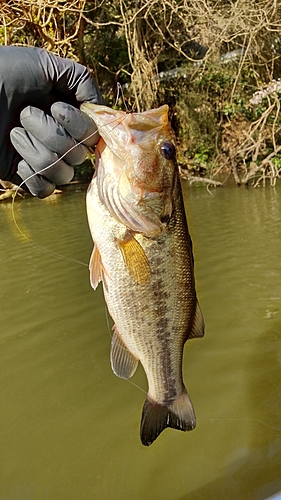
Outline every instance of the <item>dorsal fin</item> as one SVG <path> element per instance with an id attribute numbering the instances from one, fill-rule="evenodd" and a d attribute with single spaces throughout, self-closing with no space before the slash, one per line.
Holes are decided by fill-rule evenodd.
<path id="1" fill-rule="evenodd" d="M 194 316 L 193 323 L 191 330 L 189 332 L 186 340 L 196 338 L 200 338 L 204 336 L 204 328 L 205 328 L 203 316 L 199 305 L 198 300 L 196 306 L 196 311 Z"/>

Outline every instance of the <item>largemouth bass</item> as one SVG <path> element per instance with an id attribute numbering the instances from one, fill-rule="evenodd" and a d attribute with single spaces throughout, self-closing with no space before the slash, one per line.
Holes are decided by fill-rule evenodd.
<path id="1" fill-rule="evenodd" d="M 188 230 L 175 154 L 175 137 L 168 120 L 168 105 L 142 113 L 129 113 L 87 103 L 80 108 L 94 119 L 101 137 L 96 147 L 96 172 L 87 192 L 87 212 L 94 248 L 90 261 L 90 279 L 94 290 L 102 280 L 105 299 L 114 324 L 110 358 L 113 371 L 119 377 L 127 379 L 133 375 L 140 360 L 148 381 L 148 394 L 143 408 L 140 432 L 141 440 L 144 445 L 150 445 L 165 428 L 169 427 L 185 431 L 194 429 L 196 422 L 193 406 L 183 382 L 182 371 L 183 348 L 187 339 L 204 336 L 204 321 L 197 301 L 194 278 L 194 267 L 191 241 Z"/>

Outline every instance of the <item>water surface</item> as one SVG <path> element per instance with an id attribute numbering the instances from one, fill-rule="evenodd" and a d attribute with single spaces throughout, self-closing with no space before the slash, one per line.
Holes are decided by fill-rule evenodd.
<path id="1" fill-rule="evenodd" d="M 140 366 L 132 380 L 135 385 L 114 376 L 110 369 L 109 356 L 111 330 L 106 313 L 101 287 L 95 292 L 90 288 L 87 265 L 92 248 L 85 212 L 84 193 L 69 193 L 46 200 L 28 199 L 16 204 L 16 218 L 26 236 L 50 251 L 81 262 L 75 263 L 44 252 L 22 237 L 13 224 L 10 204 L 0 204 L 1 318 L 0 341 L 0 500 L 106 500 L 110 499 L 213 500 L 262 500 L 281 490 L 281 279 L 281 233 L 280 188 L 240 189 L 231 186 L 209 192 L 202 186 L 191 188 L 184 184 L 185 204 L 194 247 L 198 294 L 206 325 L 206 338 L 193 340 L 186 346 L 183 369 L 185 381 L 196 411 L 197 427 L 190 434 L 166 429 L 150 448 L 142 447 L 139 438 L 139 425 L 145 395 L 147 381 Z"/>

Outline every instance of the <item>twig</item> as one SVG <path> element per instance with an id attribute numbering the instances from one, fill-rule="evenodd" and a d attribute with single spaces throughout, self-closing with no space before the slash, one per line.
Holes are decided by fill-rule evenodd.
<path id="1" fill-rule="evenodd" d="M 180 166 L 179 169 L 181 178 L 188 180 L 190 183 L 191 184 L 194 182 L 200 182 L 217 187 L 223 186 L 223 184 L 222 182 L 211 179 L 204 177 L 194 176 L 186 172 Z"/>

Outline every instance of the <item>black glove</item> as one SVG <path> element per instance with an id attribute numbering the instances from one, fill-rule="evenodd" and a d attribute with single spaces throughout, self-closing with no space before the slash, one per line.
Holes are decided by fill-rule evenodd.
<path id="1" fill-rule="evenodd" d="M 13 180 L 17 170 L 20 176 L 33 194 L 42 197 L 47 196 L 55 189 L 55 185 L 69 182 L 73 176 L 73 165 L 81 163 L 87 155 L 87 148 L 81 145 L 73 149 L 52 166 L 48 168 L 78 142 L 93 134 L 85 143 L 88 147 L 95 145 L 99 137 L 94 122 L 78 109 L 80 103 L 87 101 L 99 104 L 103 103 L 101 93 L 85 67 L 68 59 L 60 58 L 42 49 L 10 46 L 1 46 L 0 51 L 0 110 L 1 115 L 0 126 L 0 179 Z M 43 171 L 40 175 L 33 176 L 34 172 Z M 21 124 L 23 128 L 16 126 Z"/>

